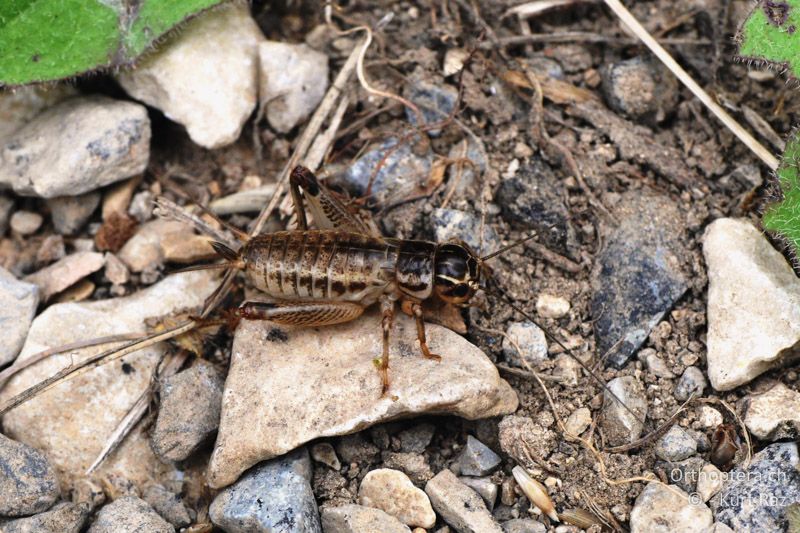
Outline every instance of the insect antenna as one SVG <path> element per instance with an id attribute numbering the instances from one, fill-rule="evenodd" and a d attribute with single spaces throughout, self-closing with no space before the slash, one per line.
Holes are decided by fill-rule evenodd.
<path id="1" fill-rule="evenodd" d="M 497 282 L 493 280 L 492 286 L 497 290 L 491 292 L 503 298 L 512 309 L 534 324 L 542 330 L 548 340 L 558 345 L 565 353 L 579 364 L 610 396 L 627 410 L 634 418 L 645 426 L 647 425 L 644 420 L 617 396 L 598 375 L 563 343 L 546 329 L 537 321 L 527 313 L 515 304 L 513 300 Z"/>
<path id="2" fill-rule="evenodd" d="M 240 254 L 223 243 L 213 240 L 210 244 L 217 254 L 226 260 L 225 262 L 208 264 L 195 265 L 176 270 L 169 272 L 173 274 L 202 270 L 221 269 L 225 269 L 229 268 L 236 269 L 242 269 L 242 264 Z"/>
<path id="3" fill-rule="evenodd" d="M 526 237 L 504 247 L 499 250 L 488 255 L 480 258 L 480 262 L 484 262 L 504 253 L 509 250 L 522 244 L 536 237 L 537 236 L 536 232 Z"/>

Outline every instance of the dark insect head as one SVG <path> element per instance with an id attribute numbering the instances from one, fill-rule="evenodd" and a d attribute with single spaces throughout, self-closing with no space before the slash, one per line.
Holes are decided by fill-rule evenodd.
<path id="1" fill-rule="evenodd" d="M 435 291 L 442 300 L 455 305 L 466 304 L 479 288 L 480 278 L 480 260 L 469 248 L 466 244 L 458 242 L 452 242 L 437 246 L 435 258 Z"/>

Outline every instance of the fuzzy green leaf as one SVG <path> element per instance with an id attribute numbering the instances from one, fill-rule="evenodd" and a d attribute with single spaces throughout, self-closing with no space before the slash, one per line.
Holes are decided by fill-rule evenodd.
<path id="1" fill-rule="evenodd" d="M 123 66 L 131 63 L 157 40 L 177 25 L 198 12 L 219 4 L 225 0 L 0 0 L 0 86 L 7 85 L 12 86 L 68 78 L 93 70 Z"/>
<path id="2" fill-rule="evenodd" d="M 790 0 L 778 2 L 767 0 L 760 0 L 740 29 L 738 37 L 739 45 L 739 56 L 746 59 L 768 62 L 782 69 L 786 68 L 793 77 L 800 78 L 800 30 L 800 0 Z"/>
<path id="3" fill-rule="evenodd" d="M 778 179 L 783 198 L 779 201 L 769 205 L 765 211 L 762 222 L 765 229 L 776 232 L 782 236 L 790 246 L 795 257 L 800 257 L 800 133 L 796 133 L 788 140 L 780 166 L 777 171 Z"/>

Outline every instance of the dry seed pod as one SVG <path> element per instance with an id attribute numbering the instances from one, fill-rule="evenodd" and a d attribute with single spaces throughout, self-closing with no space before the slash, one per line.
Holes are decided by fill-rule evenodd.
<path id="1" fill-rule="evenodd" d="M 587 529 L 595 525 L 603 527 L 604 525 L 595 515 L 584 509 L 576 508 L 574 509 L 569 509 L 563 512 L 558 515 L 563 521 L 567 523 L 583 529 Z"/>
<path id="2" fill-rule="evenodd" d="M 555 522 L 559 522 L 558 514 L 556 513 L 554 505 L 544 485 L 534 479 L 520 466 L 515 466 L 512 470 L 513 476 L 528 499 L 537 507 Z"/>

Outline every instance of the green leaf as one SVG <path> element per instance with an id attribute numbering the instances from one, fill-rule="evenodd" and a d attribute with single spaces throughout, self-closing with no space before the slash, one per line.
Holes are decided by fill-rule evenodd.
<path id="1" fill-rule="evenodd" d="M 0 0 L 0 86 L 10 86 L 68 78 L 93 70 L 129 65 L 157 40 L 186 19 L 204 10 L 219 4 L 225 0 Z"/>
<path id="2" fill-rule="evenodd" d="M 800 0 L 774 1 L 760 0 L 743 24 L 738 34 L 739 48 L 739 54 L 741 58 L 768 62 L 782 69 L 787 68 L 791 75 L 800 80 L 800 30 Z"/>
<path id="3" fill-rule="evenodd" d="M 795 258 L 800 257 L 800 133 L 795 133 L 788 141 L 777 174 L 778 180 L 782 195 L 782 199 L 767 206 L 762 219 L 762 223 L 765 229 L 780 234 L 788 243 Z"/>

